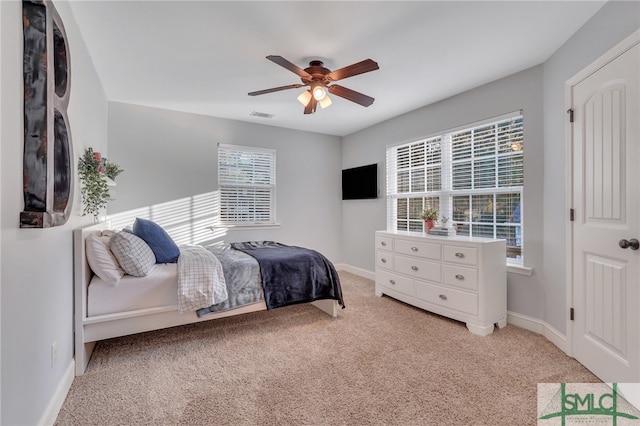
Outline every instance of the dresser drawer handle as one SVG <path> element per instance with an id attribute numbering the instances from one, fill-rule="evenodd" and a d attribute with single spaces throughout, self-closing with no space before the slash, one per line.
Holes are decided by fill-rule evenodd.
<path id="1" fill-rule="evenodd" d="M 417 252 L 418 251 L 418 247 L 414 247 L 416 246 L 412 247 L 411 246 L 411 250 L 414 252 Z"/>
<path id="2" fill-rule="evenodd" d="M 458 252 L 456 252 L 455 255 L 457 258 L 461 259 L 465 257 L 464 253 Z"/>
<path id="3" fill-rule="evenodd" d="M 447 300 L 447 296 L 443 294 L 440 294 L 439 297 L 441 300 Z"/>
<path id="4" fill-rule="evenodd" d="M 464 276 L 460 274 L 456 274 L 458 275 L 455 275 L 455 278 L 462 281 L 463 279 L 464 281 Z"/>
<path id="5" fill-rule="evenodd" d="M 390 284 L 395 285 L 396 284 L 395 280 L 391 279 L 389 280 Z"/>
<path id="6" fill-rule="evenodd" d="M 418 267 L 416 266 L 411 266 L 411 269 L 414 271 L 418 271 Z"/>
<path id="7" fill-rule="evenodd" d="M 386 246 L 388 244 L 384 241 L 382 241 L 381 244 L 382 246 Z"/>
<path id="8" fill-rule="evenodd" d="M 381 258 L 381 262 L 384 263 L 388 262 L 387 261 L 385 258 Z"/>

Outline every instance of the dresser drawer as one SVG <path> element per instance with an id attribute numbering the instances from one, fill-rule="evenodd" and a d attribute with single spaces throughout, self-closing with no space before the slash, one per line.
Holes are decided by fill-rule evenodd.
<path id="1" fill-rule="evenodd" d="M 417 278 L 431 281 L 440 282 L 441 278 L 441 267 L 440 263 L 420 259 L 413 257 L 409 257 L 398 255 L 394 255 L 394 270 L 400 273 L 409 275 Z"/>
<path id="2" fill-rule="evenodd" d="M 392 251 L 393 249 L 393 239 L 390 237 L 380 235 L 376 235 L 375 240 L 376 245 L 376 249 L 380 249 Z"/>
<path id="3" fill-rule="evenodd" d="M 464 267 L 462 266 L 443 264 L 443 282 L 446 284 L 471 290 L 478 290 L 478 270 L 475 268 Z"/>
<path id="4" fill-rule="evenodd" d="M 421 242 L 399 239 L 395 239 L 394 252 L 434 260 L 441 260 L 441 244 Z"/>
<path id="5" fill-rule="evenodd" d="M 382 270 L 376 270 L 376 284 L 411 296 L 415 296 L 413 281 L 411 278 L 399 276 Z"/>
<path id="6" fill-rule="evenodd" d="M 468 265 L 477 265 L 478 259 L 478 251 L 476 248 L 459 246 L 451 246 L 445 245 L 443 250 L 444 254 L 444 261 Z"/>
<path id="7" fill-rule="evenodd" d="M 393 270 L 393 253 L 388 251 L 380 250 L 376 250 L 376 266 L 379 267 L 388 269 Z"/>
<path id="8" fill-rule="evenodd" d="M 415 286 L 416 295 L 418 298 L 434 304 L 470 314 L 477 315 L 478 311 L 477 303 L 478 299 L 476 294 L 423 283 L 416 283 Z"/>

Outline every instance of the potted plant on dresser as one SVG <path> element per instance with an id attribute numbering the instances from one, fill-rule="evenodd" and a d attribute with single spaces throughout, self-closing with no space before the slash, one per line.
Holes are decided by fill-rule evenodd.
<path id="1" fill-rule="evenodd" d="M 426 208 L 421 216 L 425 223 L 425 232 L 428 233 L 435 225 L 435 223 L 438 219 L 438 211 L 434 209 L 430 208 Z"/>

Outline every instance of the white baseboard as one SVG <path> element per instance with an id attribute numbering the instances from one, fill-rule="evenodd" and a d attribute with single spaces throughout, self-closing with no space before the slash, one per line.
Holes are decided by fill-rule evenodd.
<path id="1" fill-rule="evenodd" d="M 513 325 L 517 326 L 542 335 L 568 355 L 568 350 L 566 336 L 545 322 L 541 320 L 533 318 L 520 314 L 508 311 L 507 316 L 507 323 Z"/>
<path id="2" fill-rule="evenodd" d="M 75 377 L 75 361 L 73 358 L 70 364 L 66 370 L 57 387 L 41 419 L 38 423 L 38 425 L 44 425 L 48 426 L 54 424 L 65 400 Z"/>
<path id="3" fill-rule="evenodd" d="M 569 355 L 566 336 L 561 333 L 550 325 L 541 320 L 537 319 L 513 312 L 507 312 L 507 323 L 512 325 L 517 326 L 542 335 L 561 350 L 565 353 Z M 370 271 L 345 264 L 335 264 L 336 270 L 345 271 L 375 281 L 375 272 Z"/>
<path id="4" fill-rule="evenodd" d="M 375 272 L 370 271 L 360 268 L 345 264 L 335 264 L 335 270 L 348 272 L 362 277 L 368 279 L 375 281 Z"/>

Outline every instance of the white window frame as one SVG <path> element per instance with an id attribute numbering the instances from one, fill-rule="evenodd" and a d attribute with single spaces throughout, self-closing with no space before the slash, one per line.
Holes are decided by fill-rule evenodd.
<path id="1" fill-rule="evenodd" d="M 450 219 L 447 226 L 466 227 L 468 233 L 472 235 L 486 225 L 491 225 L 494 238 L 501 238 L 500 231 L 509 234 L 507 259 L 510 264 L 523 265 L 524 253 L 524 236 L 522 231 L 524 219 L 524 175 L 520 185 L 500 186 L 498 178 L 500 159 L 513 154 L 524 162 L 524 139 L 523 135 L 517 145 L 512 147 L 513 153 L 502 154 L 496 150 L 482 159 L 494 159 L 495 182 L 494 186 L 483 188 L 468 187 L 463 189 L 453 189 L 453 182 L 454 165 L 452 139 L 454 135 L 513 120 L 520 120 L 522 135 L 524 134 L 524 120 L 521 110 L 455 128 L 435 135 L 405 143 L 387 146 L 387 229 L 391 231 L 409 231 L 424 232 L 424 224 L 419 215 L 426 207 L 438 209 L 441 226 L 443 216 Z M 453 213 L 454 209 L 453 197 L 469 197 L 470 201 L 481 196 L 492 196 L 492 206 L 496 206 L 496 200 L 509 199 L 510 195 L 520 202 L 520 222 L 503 222 L 496 209 L 491 208 L 493 216 L 490 223 L 486 217 L 479 221 L 477 219 L 455 220 Z M 421 143 L 426 153 L 424 162 L 419 161 L 406 167 L 397 167 L 408 163 L 398 163 L 398 151 L 411 147 L 422 156 Z M 420 174 L 420 185 L 414 185 L 412 179 L 414 164 L 417 169 L 432 167 L 440 168 L 439 182 L 429 182 L 424 173 Z M 439 151 L 437 156 L 429 157 L 429 152 Z M 517 248 L 513 246 L 513 240 L 520 244 Z M 474 180 L 473 167 L 470 180 Z M 474 165 L 474 159 L 470 159 L 469 163 Z M 427 182 L 423 187 L 422 178 Z M 524 172 L 523 164 L 520 173 Z M 415 161 L 412 153 L 411 160 Z"/>
<path id="2" fill-rule="evenodd" d="M 218 176 L 219 198 L 218 225 L 229 226 L 265 226 L 276 225 L 276 150 L 264 148 L 236 145 L 218 144 Z"/>

